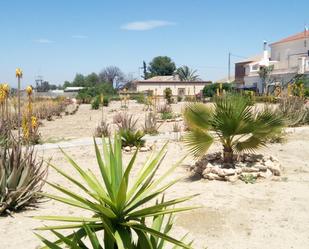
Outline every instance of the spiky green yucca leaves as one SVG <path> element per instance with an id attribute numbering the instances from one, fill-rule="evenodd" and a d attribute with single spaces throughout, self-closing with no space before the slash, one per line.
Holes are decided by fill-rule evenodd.
<path id="1" fill-rule="evenodd" d="M 246 99 L 240 96 L 227 96 L 215 100 L 214 106 L 208 107 L 201 103 L 195 103 L 187 106 L 184 113 L 185 119 L 191 131 L 186 137 L 185 140 L 194 156 L 199 157 L 204 155 L 213 142 L 215 137 L 223 144 L 224 160 L 227 164 L 233 162 L 233 154 L 236 150 L 237 152 L 246 151 L 253 151 L 265 145 L 268 138 L 281 131 L 284 125 L 284 119 L 269 109 L 266 108 L 263 110 L 255 112 Z"/>
<path id="2" fill-rule="evenodd" d="M 43 160 L 37 160 L 34 152 L 33 147 L 28 147 L 23 150 L 19 142 L 11 141 L 0 147 L 0 215 L 21 209 L 26 206 L 30 206 L 36 202 L 38 198 L 36 192 L 40 191 L 44 183 L 44 180 L 47 174 L 47 167 L 43 167 Z"/>
<path id="3" fill-rule="evenodd" d="M 128 164 L 124 169 L 122 161 L 121 141 L 120 136 L 116 134 L 113 145 L 110 141 L 108 146 L 103 138 L 103 158 L 96 143 L 95 148 L 98 165 L 100 170 L 100 174 L 99 178 L 90 170 L 84 170 L 73 161 L 67 154 L 63 152 L 65 156 L 70 163 L 79 174 L 82 181 L 73 178 L 62 170 L 52 165 L 55 170 L 79 188 L 81 192 L 75 193 L 69 189 L 59 185 L 51 183 L 47 183 L 65 195 L 63 196 L 57 196 L 45 193 L 43 195 L 66 204 L 86 210 L 91 211 L 92 215 L 86 217 L 56 216 L 35 217 L 38 219 L 54 221 L 67 222 L 66 224 L 54 226 L 37 228 L 37 230 L 51 230 L 76 229 L 71 234 L 67 235 L 56 243 L 73 240 L 80 241 L 87 236 L 91 239 L 86 229 L 85 225 L 94 233 L 104 230 L 103 246 L 94 248 L 117 249 L 124 248 L 149 249 L 154 249 L 151 245 L 151 238 L 163 240 L 185 248 L 191 247 L 178 240 L 171 237 L 164 232 L 147 225 L 147 219 L 155 218 L 161 215 L 171 214 L 192 209 L 192 207 L 187 207 L 175 208 L 172 206 L 190 199 L 195 196 L 180 198 L 167 201 L 164 200 L 159 204 L 152 201 L 170 187 L 178 181 L 178 179 L 163 185 L 163 180 L 176 168 L 178 164 L 175 165 L 159 178 L 154 178 L 156 172 L 166 153 L 166 144 L 156 156 L 152 155 L 147 161 L 141 169 L 134 180 L 129 185 L 131 171 L 134 165 L 137 154 L 137 150 Z M 138 237 L 133 241 L 133 235 Z"/>

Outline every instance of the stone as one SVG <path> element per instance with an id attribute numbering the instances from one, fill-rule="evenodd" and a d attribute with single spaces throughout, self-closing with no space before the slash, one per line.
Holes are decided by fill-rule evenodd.
<path id="1" fill-rule="evenodd" d="M 264 163 L 264 165 L 268 168 L 272 167 L 274 164 L 272 160 L 271 162 L 270 158 L 268 161 L 267 159 Z"/>
<path id="2" fill-rule="evenodd" d="M 226 176 L 225 179 L 230 182 L 234 183 L 234 182 L 238 181 L 239 178 L 238 175 L 234 175 L 232 176 Z"/>
<path id="3" fill-rule="evenodd" d="M 220 171 L 221 174 L 221 170 L 223 169 L 221 169 L 217 166 L 213 166 L 209 168 L 211 168 L 211 173 L 216 174 L 218 175 Z"/>
<path id="4" fill-rule="evenodd" d="M 268 169 L 267 168 L 266 172 L 260 172 L 259 176 L 262 178 L 268 179 L 272 177 L 273 176 L 272 172 Z"/>
<path id="5" fill-rule="evenodd" d="M 210 180 L 225 180 L 225 178 L 213 173 L 207 173 L 209 174 L 205 174 L 204 178 Z"/>
<path id="6" fill-rule="evenodd" d="M 131 149 L 135 151 L 137 148 L 136 146 L 133 146 Z"/>
<path id="7" fill-rule="evenodd" d="M 237 167 L 235 170 L 236 175 L 237 174 L 241 174 L 242 172 L 242 168 L 241 167 Z"/>
<path id="8" fill-rule="evenodd" d="M 257 168 L 255 167 L 243 167 L 242 170 L 242 172 L 251 173 L 258 172 L 261 171 Z"/>
<path id="9" fill-rule="evenodd" d="M 272 175 L 279 176 L 281 175 L 281 167 L 279 163 L 275 163 L 268 167 L 268 169 L 274 174 Z"/>
<path id="10" fill-rule="evenodd" d="M 217 159 L 217 155 L 215 154 L 209 154 L 206 156 L 207 160 L 212 161 L 216 160 Z"/>
<path id="11" fill-rule="evenodd" d="M 210 180 L 215 180 L 216 176 L 217 177 L 219 176 L 213 173 L 208 173 L 202 176 L 205 177 L 203 178 Z"/>
<path id="12" fill-rule="evenodd" d="M 124 147 L 125 152 L 130 152 L 131 151 L 131 147 L 129 146 L 125 146 L 127 147 Z"/>
<path id="13" fill-rule="evenodd" d="M 149 148 L 147 147 L 141 147 L 139 151 L 141 152 L 145 152 L 149 151 Z"/>
<path id="14" fill-rule="evenodd" d="M 266 167 L 268 166 L 264 166 L 266 165 L 259 163 L 257 163 L 253 166 L 258 169 L 260 170 L 258 171 L 266 172 L 268 168 Z"/>
<path id="15" fill-rule="evenodd" d="M 236 171 L 237 170 L 230 168 L 232 169 L 223 169 L 224 176 L 230 176 L 235 175 Z"/>
<path id="16" fill-rule="evenodd" d="M 202 175 L 205 179 L 207 175 L 210 174 L 212 169 L 208 167 L 207 168 L 206 167 L 202 173 Z"/>
<path id="17" fill-rule="evenodd" d="M 174 119 L 176 120 L 174 121 L 179 122 L 183 120 L 181 117 L 180 117 Z"/>

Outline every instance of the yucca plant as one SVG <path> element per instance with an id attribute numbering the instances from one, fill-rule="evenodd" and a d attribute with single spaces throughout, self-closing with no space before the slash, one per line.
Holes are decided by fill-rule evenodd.
<path id="1" fill-rule="evenodd" d="M 72 233 L 64 235 L 59 234 L 59 239 L 53 243 L 58 245 L 65 241 L 83 241 L 85 237 L 89 237 L 90 240 L 95 242 L 94 248 L 117 249 L 123 248 L 142 249 L 152 249 L 151 238 L 166 241 L 184 248 L 191 248 L 190 246 L 153 227 L 147 225 L 148 219 L 155 218 L 162 215 L 166 215 L 193 209 L 193 207 L 183 207 L 175 208 L 174 205 L 189 200 L 195 196 L 174 199 L 166 201 L 164 200 L 159 204 L 152 201 L 170 187 L 175 184 L 178 180 L 163 184 L 163 180 L 172 173 L 179 163 L 174 165 L 160 177 L 155 179 L 154 176 L 166 153 L 166 144 L 156 156 L 152 155 L 140 170 L 135 179 L 129 185 L 131 171 L 134 166 L 137 154 L 137 150 L 126 167 L 124 167 L 122 161 L 121 140 L 119 135 L 115 135 L 114 143 L 110 142 L 108 146 L 103 138 L 103 158 L 102 156 L 95 141 L 94 141 L 97 160 L 100 171 L 100 179 L 90 169 L 84 170 L 71 158 L 63 151 L 64 155 L 68 161 L 79 174 L 82 181 L 73 178 L 58 167 L 51 165 L 56 171 L 81 190 L 75 193 L 69 189 L 54 183 L 47 183 L 65 196 L 58 196 L 46 193 L 42 195 L 71 206 L 83 209 L 91 212 L 92 214 L 84 217 L 60 216 L 45 216 L 35 217 L 36 219 L 52 221 L 67 222 L 65 224 L 53 226 L 44 226 L 36 230 L 49 230 L 53 231 L 62 230 L 69 230 L 76 229 Z M 98 245 L 94 234 L 98 234 L 99 230 L 104 232 L 103 241 L 103 245 Z M 137 239 L 132 239 L 134 234 Z M 59 246 L 50 248 L 61 248 Z M 43 238 L 40 238 L 46 243 Z"/>
<path id="2" fill-rule="evenodd" d="M 31 206 L 36 203 L 39 197 L 36 193 L 40 191 L 44 183 L 47 173 L 47 167 L 44 166 L 42 160 L 37 160 L 33 147 L 27 147 L 23 150 L 20 143 L 12 140 L 9 144 L 4 144 L 4 146 L 0 148 L 0 215 L 3 214 L 19 210 L 27 206 Z"/>
<path id="3" fill-rule="evenodd" d="M 101 243 L 102 240 L 98 237 L 95 230 L 90 228 L 88 225 L 84 224 L 83 227 L 90 242 L 90 246 L 88 246 L 82 241 L 80 237 L 75 236 L 71 239 L 64 236 L 60 233 L 52 229 L 52 233 L 58 238 L 58 242 L 53 242 L 47 239 L 36 233 L 35 233 L 48 248 L 55 248 L 60 249 L 59 244 L 62 243 L 67 247 L 78 249 L 86 249 L 90 248 L 99 249 L 103 249 L 104 247 L 103 243 Z M 166 215 L 162 214 L 152 218 L 152 222 L 151 227 L 154 231 L 159 232 L 164 234 L 168 234 L 173 228 L 175 215 L 171 214 Z M 157 237 L 153 235 L 149 234 L 148 237 L 146 234 L 146 242 L 148 246 L 152 249 L 162 249 L 166 248 L 167 242 L 166 240 Z M 125 245 L 125 248 L 148 249 L 144 247 L 144 243 L 138 239 L 135 246 Z M 186 234 L 179 240 L 183 243 L 186 239 L 188 234 Z M 176 245 L 171 248 L 174 249 L 180 249 L 184 247 Z M 187 243 L 187 246 L 191 246 L 193 244 L 193 240 L 189 243 Z"/>
<path id="4" fill-rule="evenodd" d="M 190 129 L 189 133 L 185 138 L 185 142 L 194 156 L 198 157 L 203 156 L 216 138 L 223 144 L 223 158 L 226 166 L 231 167 L 233 162 L 235 152 L 250 151 L 252 152 L 261 147 L 266 145 L 267 140 L 272 136 L 280 132 L 284 125 L 284 120 L 282 116 L 276 114 L 268 108 L 255 112 L 246 99 L 240 96 L 227 96 L 216 99 L 213 107 L 209 107 L 201 103 L 188 104 L 184 112 L 184 117 Z"/>

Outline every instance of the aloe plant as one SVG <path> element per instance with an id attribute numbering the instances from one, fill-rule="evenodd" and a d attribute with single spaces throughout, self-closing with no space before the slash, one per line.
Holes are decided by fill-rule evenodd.
<path id="1" fill-rule="evenodd" d="M 58 167 L 51 165 L 56 171 L 80 189 L 80 191 L 76 193 L 65 187 L 60 185 L 48 182 L 49 185 L 61 192 L 65 196 L 59 196 L 46 193 L 42 193 L 43 196 L 50 198 L 68 205 L 83 209 L 91 212 L 92 214 L 88 216 L 75 217 L 71 216 L 44 216 L 34 217 L 37 219 L 51 221 L 66 222 L 65 224 L 52 226 L 45 226 L 36 229 L 54 231 L 59 239 L 51 244 L 59 246 L 51 248 L 60 248 L 59 245 L 65 241 L 70 242 L 78 243 L 88 237 L 91 241 L 96 242 L 94 248 L 116 249 L 125 248 L 143 249 L 160 248 L 152 246 L 152 240 L 159 241 L 168 242 L 183 248 L 191 248 L 190 244 L 187 244 L 168 235 L 168 231 L 163 231 L 159 228 L 160 222 L 157 217 L 176 213 L 193 209 L 194 207 L 174 207 L 175 205 L 186 201 L 192 198 L 196 195 L 164 201 L 164 199 L 159 203 L 152 202 L 166 190 L 176 183 L 178 179 L 164 184 L 163 180 L 170 175 L 180 162 L 174 165 L 161 176 L 155 179 L 154 176 L 166 154 L 166 144 L 157 155 L 152 155 L 140 170 L 135 179 L 129 185 L 131 171 L 134 165 L 137 155 L 137 150 L 125 168 L 122 162 L 121 139 L 119 135 L 115 135 L 114 143 L 110 142 L 107 144 L 103 138 L 103 158 L 95 140 L 94 142 L 97 161 L 100 171 L 99 179 L 90 169 L 86 170 L 82 169 L 70 156 L 63 152 L 65 157 L 81 177 L 82 181 L 73 178 Z M 97 238 L 99 230 L 104 232 L 103 241 L 103 245 L 97 245 Z M 69 234 L 63 235 L 57 230 L 76 230 Z M 155 228 L 147 225 L 149 219 L 154 219 Z M 42 237 L 39 238 L 47 245 L 49 242 Z M 133 233 L 138 237 L 135 241 L 132 237 Z"/>
<path id="2" fill-rule="evenodd" d="M 23 151 L 20 143 L 11 140 L 9 143 L 5 143 L 0 149 L 0 215 L 21 209 L 24 207 L 33 205 L 39 197 L 36 192 L 40 191 L 44 183 L 44 180 L 47 174 L 47 167 L 44 166 L 42 160 L 37 160 L 33 147 L 26 147 Z"/>

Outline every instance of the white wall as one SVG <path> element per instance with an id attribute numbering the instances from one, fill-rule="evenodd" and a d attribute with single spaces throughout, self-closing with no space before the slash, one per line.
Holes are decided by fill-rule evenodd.
<path id="1" fill-rule="evenodd" d="M 138 93 L 139 92 L 144 92 L 150 90 L 154 91 L 153 92 L 153 93 L 157 92 L 157 96 L 158 95 L 164 96 L 164 91 L 166 88 L 170 88 L 172 90 L 172 94 L 175 96 L 179 95 L 178 94 L 178 89 L 183 88 L 185 89 L 185 95 L 192 95 L 197 94 L 201 91 L 202 91 L 204 87 L 207 84 L 197 83 L 190 83 L 182 82 L 172 83 L 174 82 L 168 83 L 149 83 L 144 82 L 140 83 L 137 83 L 136 85 Z M 195 92 L 194 89 L 194 85 L 195 87 Z"/>
<path id="2" fill-rule="evenodd" d="M 278 61 L 275 66 L 275 70 L 286 70 L 293 69 L 297 70 L 298 68 L 298 62 L 299 64 L 298 58 L 307 55 L 307 51 L 309 50 L 309 39 L 307 39 L 307 47 L 304 46 L 304 39 L 300 39 L 302 40 L 298 40 L 271 45 L 271 60 Z M 294 55 L 297 54 L 301 54 L 302 52 L 302 55 Z"/>

